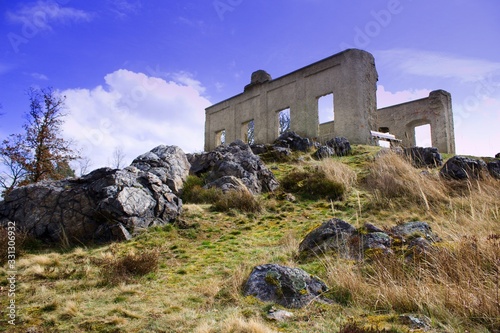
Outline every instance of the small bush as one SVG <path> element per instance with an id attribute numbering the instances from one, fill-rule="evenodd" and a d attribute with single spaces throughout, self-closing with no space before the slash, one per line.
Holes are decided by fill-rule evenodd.
<path id="1" fill-rule="evenodd" d="M 152 272 L 156 272 L 158 268 L 159 256 L 159 252 L 158 248 L 153 250 L 145 251 L 138 254 L 134 252 L 130 252 L 123 256 L 119 256 L 113 250 L 111 255 L 97 261 L 97 263 L 101 268 L 101 272 L 105 283 L 115 285 L 121 282 L 130 282 L 134 277 L 138 277 L 146 275 Z"/>
<path id="2" fill-rule="evenodd" d="M 222 192 L 220 189 L 214 188 L 207 189 L 203 188 L 205 181 L 203 177 L 199 177 L 191 175 L 188 176 L 184 185 L 182 193 L 181 198 L 185 203 L 193 203 L 198 204 L 203 203 L 212 204 L 218 200 L 222 196 Z"/>
<path id="3" fill-rule="evenodd" d="M 226 212 L 232 209 L 235 209 L 243 212 L 252 213 L 256 213 L 261 212 L 262 206 L 261 202 L 256 198 L 248 191 L 240 190 L 232 190 L 225 193 L 221 193 L 216 199 L 212 206 L 213 210 L 217 211 Z"/>
<path id="4" fill-rule="evenodd" d="M 302 171 L 295 171 L 288 174 L 282 179 L 281 184 L 284 191 L 299 194 L 306 198 L 313 199 L 319 199 L 321 198 L 335 200 L 339 200 L 343 198 L 345 191 L 345 189 L 341 183 L 328 179 L 324 172 L 317 170 L 312 172 Z"/>

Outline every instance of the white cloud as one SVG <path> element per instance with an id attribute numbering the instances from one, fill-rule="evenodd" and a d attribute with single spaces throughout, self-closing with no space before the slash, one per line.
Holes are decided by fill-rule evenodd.
<path id="1" fill-rule="evenodd" d="M 431 90 L 427 89 L 409 90 L 399 91 L 394 93 L 389 91 L 386 91 L 383 85 L 378 85 L 377 90 L 377 107 L 381 108 L 407 102 L 414 100 L 423 98 L 428 97 Z"/>
<path id="2" fill-rule="evenodd" d="M 378 65 L 388 65 L 396 68 L 400 71 L 405 74 L 433 77 L 457 79 L 462 82 L 471 82 L 485 79 L 489 75 L 496 74 L 500 74 L 500 62 L 494 62 L 486 60 L 461 57 L 443 53 L 409 49 L 393 49 L 375 52 Z"/>
<path id="3" fill-rule="evenodd" d="M 55 22 L 58 23 L 62 23 L 88 21 L 92 20 L 92 14 L 78 9 L 59 5 L 57 2 L 48 0 L 40 0 L 30 4 L 23 4 L 18 10 L 13 12 L 11 11 L 7 12 L 6 17 L 11 22 L 21 24 L 32 24 L 41 30 L 52 30 L 51 23 Z"/>
<path id="4" fill-rule="evenodd" d="M 203 149 L 204 135 L 205 108 L 212 104 L 199 93 L 204 90 L 200 83 L 187 74 L 190 80 L 182 82 L 165 80 L 122 69 L 105 76 L 105 86 L 98 86 L 92 89 L 71 89 L 60 92 L 66 96 L 66 103 L 69 113 L 64 124 L 64 136 L 75 140 L 83 149 L 82 155 L 88 156 L 92 161 L 93 168 L 109 165 L 115 147 L 121 147 L 126 155 L 127 162 L 161 144 L 177 145 L 186 152 L 200 151 Z M 186 86 L 185 82 L 192 84 Z"/>

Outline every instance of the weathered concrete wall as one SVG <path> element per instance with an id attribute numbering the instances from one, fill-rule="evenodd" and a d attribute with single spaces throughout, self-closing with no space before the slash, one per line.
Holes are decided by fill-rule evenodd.
<path id="1" fill-rule="evenodd" d="M 415 136 L 415 127 L 423 125 L 430 124 L 431 130 L 431 134 L 432 146 L 438 148 L 439 152 L 455 154 L 454 128 L 450 93 L 443 90 L 437 90 L 430 93 L 429 97 L 409 102 L 380 109 L 377 111 L 378 121 L 378 127 L 387 127 L 390 133 L 401 139 L 403 147 L 411 147 L 416 145 Z"/>
<path id="2" fill-rule="evenodd" d="M 370 144 L 370 130 L 376 129 L 376 83 L 378 79 L 373 56 L 367 52 L 355 49 L 350 49 L 273 80 L 265 71 L 254 72 L 251 83 L 246 86 L 243 93 L 206 108 L 205 141 L 205 150 L 211 150 L 217 146 L 217 133 L 225 129 L 226 142 L 231 142 L 237 139 L 244 139 L 244 132 L 241 128 L 250 121 L 254 120 L 255 143 L 271 143 L 277 138 L 279 129 L 278 115 L 279 111 L 290 108 L 290 129 L 304 137 L 323 139 L 325 135 L 330 136 L 345 136 L 352 144 Z M 323 125 L 320 132 L 318 109 L 318 97 L 334 93 L 335 122 Z"/>

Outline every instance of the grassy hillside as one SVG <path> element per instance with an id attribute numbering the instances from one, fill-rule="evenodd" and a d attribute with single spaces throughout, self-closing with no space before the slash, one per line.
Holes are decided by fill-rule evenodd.
<path id="1" fill-rule="evenodd" d="M 253 332 L 408 332 L 410 328 L 398 319 L 401 314 L 410 313 L 430 317 L 433 332 L 498 332 L 500 325 L 499 267 L 500 263 L 500 183 L 492 180 L 453 182 L 440 180 L 437 170 L 416 169 L 396 155 L 384 154 L 375 160 L 379 147 L 355 146 L 353 155 L 319 162 L 312 159 L 309 154 L 296 155 L 286 163 L 269 162 L 268 166 L 280 181 L 289 182 L 292 190 L 304 192 L 294 194 L 296 201 L 289 201 L 281 191 L 256 198 L 237 198 L 232 201 L 213 193 L 189 197 L 192 202 L 204 201 L 213 203 L 185 203 L 182 219 L 175 224 L 149 229 L 130 241 L 103 246 L 68 248 L 48 248 L 29 239 L 23 243 L 17 263 L 17 326 L 7 324 L 7 264 L 0 270 L 1 298 L 0 331 L 11 332 Z M 442 239 L 434 251 L 418 262 L 410 263 L 398 255 L 386 257 L 368 253 L 364 261 L 358 262 L 339 258 L 332 254 L 306 260 L 298 258 L 298 245 L 307 233 L 332 217 L 340 218 L 359 228 L 368 221 L 383 228 L 410 221 L 426 221 Z M 242 295 L 242 285 L 255 265 L 274 263 L 301 268 L 319 277 L 331 288 L 330 297 L 336 301 L 333 305 L 313 303 L 302 309 L 287 310 L 295 315 L 285 322 L 269 321 L 265 315 L 273 305 Z M 316 174 L 337 184 L 338 195 L 332 196 L 319 189 L 325 183 L 310 181 Z M 300 178 L 301 172 L 311 177 Z M 198 180 L 190 179 L 195 187 Z"/>

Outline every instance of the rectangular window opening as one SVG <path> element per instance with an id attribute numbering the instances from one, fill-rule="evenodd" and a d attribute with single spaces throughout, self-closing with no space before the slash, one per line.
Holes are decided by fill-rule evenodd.
<path id="1" fill-rule="evenodd" d="M 222 145 L 225 144 L 226 138 L 226 131 L 225 129 L 217 132 L 216 133 L 216 146 Z"/>
<path id="2" fill-rule="evenodd" d="M 255 143 L 255 128 L 254 121 L 253 119 L 249 121 L 242 124 L 242 139 L 245 143 L 250 144 L 250 145 Z"/>
<path id="3" fill-rule="evenodd" d="M 334 121 L 334 97 L 333 93 L 329 93 L 329 94 L 322 96 L 321 95 L 318 99 L 318 110 L 319 122 L 320 124 L 328 122 Z"/>
<path id="4" fill-rule="evenodd" d="M 429 123 L 424 125 L 418 126 L 415 127 L 415 145 L 418 147 L 432 147 L 431 127 Z"/>
<path id="5" fill-rule="evenodd" d="M 290 130 L 290 108 L 288 108 L 278 112 L 278 136 Z"/>

